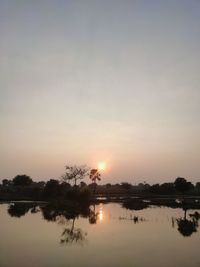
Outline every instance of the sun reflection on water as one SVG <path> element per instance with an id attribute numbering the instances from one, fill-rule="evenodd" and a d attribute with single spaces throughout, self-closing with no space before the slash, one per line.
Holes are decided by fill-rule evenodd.
<path id="1" fill-rule="evenodd" d="M 104 218 L 103 209 L 102 203 L 100 206 L 98 217 L 100 222 L 102 222 Z"/>

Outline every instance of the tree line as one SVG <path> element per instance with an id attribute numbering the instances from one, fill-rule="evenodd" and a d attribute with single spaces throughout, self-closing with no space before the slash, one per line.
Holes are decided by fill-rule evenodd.
<path id="1" fill-rule="evenodd" d="M 13 179 L 3 179 L 0 185 L 0 200 L 8 200 L 10 199 L 15 200 L 23 199 L 38 200 L 61 199 L 83 200 L 89 201 L 90 198 L 99 195 L 118 195 L 123 194 L 130 195 L 134 194 L 147 195 L 174 195 L 178 194 L 183 197 L 187 195 L 200 195 L 200 181 L 195 184 L 182 177 L 177 177 L 174 182 L 169 183 L 155 184 L 151 185 L 145 182 L 137 185 L 132 185 L 131 183 L 123 182 L 119 184 L 110 184 L 110 183 L 99 185 L 98 183 L 101 179 L 101 175 L 97 169 L 90 169 L 86 166 L 66 166 L 65 168 L 65 173 L 58 179 L 51 179 L 45 182 L 43 181 L 36 182 L 29 176 L 25 174 L 15 176 Z M 87 185 L 84 181 L 85 177 L 89 177 L 91 182 Z"/>

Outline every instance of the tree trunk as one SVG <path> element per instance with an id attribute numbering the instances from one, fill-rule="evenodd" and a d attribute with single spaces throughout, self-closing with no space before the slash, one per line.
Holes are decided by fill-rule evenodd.
<path id="1" fill-rule="evenodd" d="M 93 194 L 95 197 L 96 189 L 97 185 L 95 181 L 94 185 Z"/>
<path id="2" fill-rule="evenodd" d="M 184 220 L 186 220 L 186 216 L 187 210 L 186 208 L 184 211 Z"/>

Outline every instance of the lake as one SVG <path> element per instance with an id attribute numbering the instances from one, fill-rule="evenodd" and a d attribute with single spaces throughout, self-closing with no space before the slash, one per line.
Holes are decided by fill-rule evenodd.
<path id="1" fill-rule="evenodd" d="M 195 267 L 200 266 L 200 235 L 198 229 L 198 220 L 194 215 L 195 210 L 188 210 L 186 215 L 188 219 L 184 219 L 185 214 L 182 209 L 176 209 L 152 206 L 138 211 L 125 209 L 118 203 L 99 204 L 81 212 L 75 213 L 68 210 L 63 212 L 46 206 L 46 204 L 34 205 L 31 203 L 19 203 L 15 204 L 0 204 L 0 267 L 41 267 L 77 267 L 81 266 L 88 267 L 151 267 L 159 267 L 163 266 L 178 267 Z"/>

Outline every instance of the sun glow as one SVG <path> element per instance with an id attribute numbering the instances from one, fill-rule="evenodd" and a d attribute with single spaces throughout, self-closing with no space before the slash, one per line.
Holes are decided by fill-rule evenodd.
<path id="1" fill-rule="evenodd" d="M 106 168 L 106 164 L 103 160 L 102 162 L 99 162 L 98 165 L 98 170 L 100 171 L 104 171 Z"/>
<path id="2" fill-rule="evenodd" d="M 103 208 L 101 204 L 100 203 L 100 208 L 98 216 L 99 217 L 99 221 L 102 222 L 104 218 L 103 213 Z"/>

